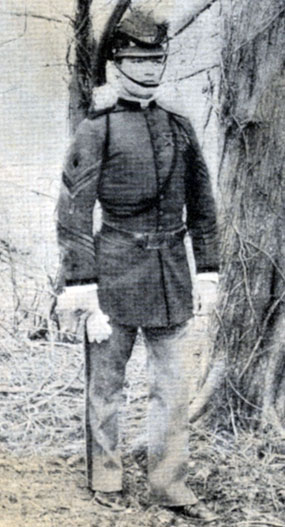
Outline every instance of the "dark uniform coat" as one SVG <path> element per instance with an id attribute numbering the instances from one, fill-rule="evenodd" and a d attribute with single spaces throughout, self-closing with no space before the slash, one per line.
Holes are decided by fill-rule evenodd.
<path id="1" fill-rule="evenodd" d="M 216 216 L 208 172 L 203 159 L 192 127 L 186 118 L 164 110 L 153 101 L 144 111 L 138 103 L 119 99 L 115 107 L 101 112 L 94 112 L 80 124 L 68 153 L 63 173 L 61 190 L 58 205 L 58 237 L 61 250 L 61 271 L 66 285 L 97 282 L 101 308 L 113 320 L 126 325 L 148 327 L 170 326 L 187 320 L 192 313 L 191 279 L 182 237 L 174 238 L 171 244 L 151 249 L 131 239 L 126 233 L 161 233 L 179 230 L 183 225 L 183 211 L 186 211 L 186 226 L 192 238 L 197 272 L 218 271 Z M 103 222 L 109 226 L 109 231 L 94 238 L 92 231 L 93 225 L 93 209 L 97 198 L 102 206 Z"/>

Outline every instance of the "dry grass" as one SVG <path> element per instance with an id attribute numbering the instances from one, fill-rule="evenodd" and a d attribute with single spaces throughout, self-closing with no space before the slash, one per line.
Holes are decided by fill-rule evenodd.
<path id="1" fill-rule="evenodd" d="M 196 524 L 148 503 L 145 450 L 144 432 L 146 423 L 147 391 L 144 347 L 139 337 L 128 368 L 121 415 L 123 456 L 125 469 L 124 489 L 127 507 L 123 514 L 105 514 L 95 506 L 92 494 L 86 489 L 84 467 L 84 398 L 83 355 L 80 343 L 70 344 L 60 341 L 53 325 L 49 326 L 48 339 L 30 340 L 28 335 L 40 318 L 22 315 L 35 297 L 35 290 L 46 293 L 46 282 L 37 281 L 32 273 L 27 277 L 14 259 L 14 270 L 12 274 L 6 259 L 2 259 L 2 289 L 6 291 L 6 310 L 2 307 L 0 333 L 0 484 L 0 527 L 40 527 L 88 527 L 103 526 L 129 527 L 134 524 L 143 527 L 189 527 Z M 236 437 L 225 431 L 210 431 L 201 420 L 190 431 L 189 483 L 199 496 L 205 497 L 219 515 L 218 527 L 266 527 L 285 527 L 285 493 L 284 488 L 285 466 L 285 442 L 269 433 L 238 432 Z M 193 390 L 197 386 L 199 370 L 204 368 L 204 358 L 207 345 L 204 332 L 206 321 L 202 318 L 196 321 L 193 327 L 192 355 L 193 365 Z"/>

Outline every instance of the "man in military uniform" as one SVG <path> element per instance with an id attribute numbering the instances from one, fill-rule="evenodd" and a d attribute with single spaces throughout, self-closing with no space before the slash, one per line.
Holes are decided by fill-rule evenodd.
<path id="1" fill-rule="evenodd" d="M 116 502 L 122 488 L 122 466 L 118 443 L 118 412 L 127 361 L 131 355 L 138 329 L 142 331 L 148 350 L 149 399 L 148 418 L 148 475 L 151 499 L 163 506 L 174 508 L 208 521 L 213 521 L 213 514 L 200 502 L 186 485 L 188 460 L 189 350 L 187 343 L 188 320 L 193 316 L 192 286 L 184 242 L 185 232 L 190 232 L 198 273 L 218 271 L 215 207 L 208 173 L 192 127 L 188 120 L 159 106 L 155 99 L 155 93 L 163 74 L 167 56 L 167 28 L 140 14 L 133 12 L 118 25 L 110 45 L 110 57 L 117 71 L 117 97 L 100 110 L 96 105 L 78 128 L 67 156 L 58 206 L 58 237 L 61 250 L 61 267 L 67 292 L 76 284 L 84 292 L 85 284 L 97 284 L 93 293 L 95 305 L 88 320 L 85 343 L 86 357 L 86 431 L 88 483 L 100 503 Z M 93 238 L 93 212 L 96 199 L 100 202 L 102 210 L 102 228 Z"/>

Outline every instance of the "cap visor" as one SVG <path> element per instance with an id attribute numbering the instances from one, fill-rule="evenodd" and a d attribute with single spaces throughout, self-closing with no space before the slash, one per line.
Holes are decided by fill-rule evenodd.
<path id="1" fill-rule="evenodd" d="M 120 50 L 115 54 L 115 58 L 139 57 L 143 58 L 156 57 L 165 57 L 167 54 L 164 50 L 160 49 L 154 50 L 135 48 L 128 49 L 130 48 L 124 50 Z"/>

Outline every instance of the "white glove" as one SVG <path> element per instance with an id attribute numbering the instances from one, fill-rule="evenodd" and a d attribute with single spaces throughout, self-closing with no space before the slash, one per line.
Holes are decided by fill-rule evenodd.
<path id="1" fill-rule="evenodd" d="M 96 339 L 96 342 L 100 343 L 105 340 L 107 340 L 112 333 L 112 327 L 109 322 L 109 316 L 103 313 L 100 308 L 92 313 L 90 315 L 87 319 L 87 332 L 88 338 L 90 342 L 94 342 Z"/>
<path id="2" fill-rule="evenodd" d="M 92 342 L 95 340 L 99 343 L 108 338 L 112 332 L 112 328 L 109 322 L 109 316 L 103 313 L 100 308 L 97 293 L 97 285 L 95 284 L 88 285 L 70 286 L 65 289 L 63 293 L 58 296 L 57 308 L 56 309 L 60 319 L 62 319 L 64 330 L 69 329 L 69 332 L 74 333 L 75 321 L 84 314 L 87 321 L 87 333 L 89 341 Z"/>
<path id="3" fill-rule="evenodd" d="M 200 273 L 195 276 L 193 287 L 193 294 L 194 314 L 203 315 L 207 315 L 212 311 L 217 300 L 217 293 L 219 277 L 218 278 L 218 273 L 212 272 L 207 273 Z"/>

